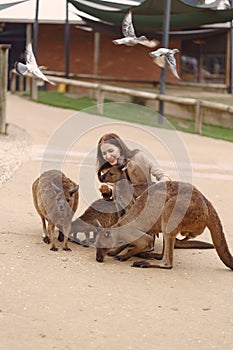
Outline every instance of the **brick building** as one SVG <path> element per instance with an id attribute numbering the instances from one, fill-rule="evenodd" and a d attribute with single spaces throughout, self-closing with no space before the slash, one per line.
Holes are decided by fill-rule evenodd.
<path id="1" fill-rule="evenodd" d="M 96 30 L 82 30 L 88 29 L 76 15 L 70 22 L 69 49 L 69 72 L 80 75 L 97 75 L 101 77 L 111 77 L 117 79 L 123 79 L 142 82 L 147 81 L 151 82 L 160 80 L 160 71 L 148 54 L 152 49 L 138 45 L 134 47 L 116 46 L 111 41 L 121 35 L 119 27 L 115 32 L 104 28 L 97 37 Z M 227 27 L 223 28 L 215 28 L 203 34 L 175 35 L 170 35 L 169 48 L 179 48 L 180 53 L 176 54 L 178 71 L 183 80 L 192 82 L 227 83 L 229 63 L 229 35 Z M 48 70 L 65 72 L 66 59 L 65 44 L 65 9 L 63 9 L 63 18 L 48 18 L 39 19 L 37 60 L 39 64 L 48 66 Z M 9 69 L 13 68 L 15 61 L 23 59 L 26 41 L 33 33 L 34 12 L 27 18 L 18 17 L 26 13 L 19 10 L 16 16 L 7 18 L 6 10 L 0 10 L 0 43 L 12 44 L 9 54 Z M 176 78 L 168 70 L 167 77 L 167 82 L 177 82 Z M 156 38 L 161 39 L 159 33 Z M 98 59 L 96 55 L 98 49 Z"/>

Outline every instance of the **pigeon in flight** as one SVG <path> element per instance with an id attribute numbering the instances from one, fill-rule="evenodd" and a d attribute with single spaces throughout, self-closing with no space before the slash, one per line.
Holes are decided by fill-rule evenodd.
<path id="1" fill-rule="evenodd" d="M 31 43 L 28 43 L 25 52 L 25 56 L 26 64 L 24 64 L 20 62 L 15 62 L 15 68 L 18 74 L 19 73 L 20 75 L 24 75 L 29 72 L 30 73 L 31 73 L 35 76 L 53 85 L 57 85 L 53 82 L 49 81 L 47 77 L 42 73 L 42 67 L 38 67 L 34 54 L 33 55 L 32 47 Z"/>
<path id="2" fill-rule="evenodd" d="M 176 60 L 174 56 L 175 52 L 176 53 L 180 51 L 177 49 L 170 49 L 164 48 L 160 48 L 156 50 L 149 53 L 150 56 L 154 58 L 154 61 L 159 67 L 164 68 L 165 66 L 165 64 L 167 64 L 173 74 L 176 78 L 181 79 L 178 74 L 176 68 Z"/>
<path id="3" fill-rule="evenodd" d="M 135 32 L 132 21 L 132 13 L 130 10 L 125 16 L 122 23 L 122 32 L 124 37 L 120 39 L 117 39 L 113 40 L 113 44 L 119 45 L 124 44 L 128 46 L 133 46 L 137 44 L 139 44 L 152 48 L 156 47 L 159 43 L 159 41 L 155 40 L 149 40 L 144 36 L 137 37 L 135 33 Z"/>

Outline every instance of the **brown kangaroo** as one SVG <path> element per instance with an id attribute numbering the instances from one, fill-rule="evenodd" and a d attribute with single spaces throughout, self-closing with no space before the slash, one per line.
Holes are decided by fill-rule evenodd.
<path id="1" fill-rule="evenodd" d="M 101 182 L 107 182 L 115 184 L 115 188 L 113 192 L 113 196 L 124 197 L 117 200 L 118 202 L 129 203 L 127 211 L 135 201 L 135 199 L 141 195 L 150 186 L 155 184 L 152 182 L 147 182 L 145 176 L 143 177 L 141 168 L 137 164 L 136 162 L 126 159 L 121 159 L 117 165 L 109 167 L 109 166 L 104 167 L 100 168 L 101 174 L 98 175 Z M 176 237 L 175 244 L 175 248 L 191 249 L 211 249 L 215 247 L 211 244 L 206 242 L 200 241 L 195 240 L 189 241 L 189 239 L 194 237 L 189 236 L 181 240 Z M 127 170 L 130 165 L 130 172 L 135 173 L 140 175 L 138 179 L 134 178 L 135 183 L 130 182 L 129 178 L 127 174 Z M 110 253 L 113 255 L 119 253 L 117 248 L 116 251 Z M 159 256 L 157 253 L 156 255 L 157 259 Z M 132 171 L 134 167 L 136 171 Z M 141 169 L 139 171 L 136 167 Z M 143 254 L 140 255 L 144 258 Z"/>
<path id="2" fill-rule="evenodd" d="M 59 233 L 58 240 L 63 242 L 63 250 L 69 251 L 68 244 L 68 237 L 70 233 L 72 217 L 77 209 L 79 200 L 79 185 L 78 185 L 59 170 L 54 169 L 42 173 L 32 184 L 32 190 L 34 205 L 36 210 L 41 218 L 43 230 L 43 241 L 48 244 L 51 243 L 51 250 L 55 251 L 59 250 L 56 247 L 54 233 L 55 226 L 59 228 Z"/>
<path id="3" fill-rule="evenodd" d="M 161 261 L 154 263 L 144 262 L 136 262 L 131 266 L 138 267 L 153 267 L 169 269 L 173 267 L 173 250 L 177 234 L 180 233 L 187 238 L 194 237 L 201 234 L 206 227 L 209 229 L 214 246 L 220 258 L 225 265 L 233 270 L 233 258 L 228 248 L 220 219 L 215 209 L 209 200 L 196 188 L 188 183 L 172 181 L 160 182 L 151 186 L 138 197 L 135 202 L 126 215 L 124 215 L 111 229 L 104 229 L 100 228 L 97 237 L 97 243 L 96 260 L 102 263 L 108 251 L 120 241 L 131 247 L 126 253 L 118 256 L 119 260 L 123 261 L 128 259 L 134 255 L 143 251 L 147 245 L 151 244 L 152 236 L 159 233 L 163 233 L 164 243 L 164 253 Z"/>
<path id="4" fill-rule="evenodd" d="M 97 219 L 100 223 L 102 227 L 110 227 L 114 225 L 118 220 L 120 216 L 124 214 L 124 210 L 119 212 L 116 204 L 113 200 L 109 200 L 102 198 L 95 201 L 85 210 L 83 214 L 74 220 L 71 225 L 71 232 L 70 239 L 75 242 L 81 244 L 86 247 L 88 247 L 90 243 L 90 232 L 94 232 L 94 241 L 96 234 L 96 228 L 93 224 L 93 219 Z M 84 242 L 80 242 L 77 237 L 77 232 L 83 232 L 86 238 Z"/>

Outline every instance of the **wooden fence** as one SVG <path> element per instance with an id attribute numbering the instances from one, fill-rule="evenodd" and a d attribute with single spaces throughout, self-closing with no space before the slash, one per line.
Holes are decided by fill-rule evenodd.
<path id="1" fill-rule="evenodd" d="M 9 48 L 10 50 L 11 45 L 4 44 L 0 44 L 0 134 L 5 134 L 7 133 L 7 129 L 6 116 L 6 100 L 7 82 L 8 62 Z"/>
<path id="2" fill-rule="evenodd" d="M 137 98 L 154 101 L 164 101 L 165 105 L 167 104 L 178 105 L 186 111 L 191 108 L 192 110 L 192 115 L 191 119 L 194 120 L 195 127 L 195 131 L 197 134 L 201 134 L 206 111 L 211 111 L 214 116 L 212 119 L 214 125 L 216 125 L 233 128 L 233 106 L 217 103 L 191 98 L 186 98 L 159 94 L 138 90 L 104 84 L 101 83 L 89 82 L 47 75 L 48 79 L 58 84 L 62 84 L 96 91 L 97 110 L 99 114 L 104 114 L 104 101 L 108 93 L 112 94 L 125 95 L 131 98 Z M 32 75 L 28 74 L 25 78 L 17 74 L 15 70 L 12 70 L 10 75 L 11 77 L 11 91 L 13 94 L 16 90 L 16 81 L 18 78 L 18 90 L 23 91 L 25 85 L 30 94 L 32 99 L 37 100 L 37 80 Z M 224 121 L 219 117 L 219 113 L 224 114 Z M 181 119 L 184 119 L 185 113 L 182 113 Z M 26 84 L 24 81 L 26 78 Z"/>

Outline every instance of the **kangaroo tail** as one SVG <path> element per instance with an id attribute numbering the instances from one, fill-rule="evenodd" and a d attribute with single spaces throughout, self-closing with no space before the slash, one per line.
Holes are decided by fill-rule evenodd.
<path id="1" fill-rule="evenodd" d="M 206 199 L 207 204 L 209 213 L 209 216 L 207 222 L 207 226 L 209 229 L 211 234 L 212 240 L 218 255 L 222 262 L 228 267 L 232 270 L 233 270 L 233 257 L 230 252 L 226 241 L 221 222 L 219 217 L 215 209 L 211 203 Z"/>

